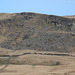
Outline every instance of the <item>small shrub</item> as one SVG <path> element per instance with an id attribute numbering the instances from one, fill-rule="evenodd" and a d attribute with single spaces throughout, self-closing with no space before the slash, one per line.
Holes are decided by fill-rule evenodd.
<path id="1" fill-rule="evenodd" d="M 25 45 L 28 47 L 30 47 L 30 44 L 27 44 L 29 45 Z"/>
<path id="2" fill-rule="evenodd" d="M 28 39 L 30 37 L 28 35 L 24 35 L 23 40 Z"/>
<path id="3" fill-rule="evenodd" d="M 58 61 L 57 60 L 56 65 L 60 65 L 60 62 Z"/>

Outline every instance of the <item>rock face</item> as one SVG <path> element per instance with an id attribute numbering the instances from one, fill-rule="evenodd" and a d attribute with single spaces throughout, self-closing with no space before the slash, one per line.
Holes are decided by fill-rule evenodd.
<path id="1" fill-rule="evenodd" d="M 17 49 L 17 50 L 22 49 L 26 49 L 35 50 L 50 51 L 66 52 L 71 52 L 73 51 L 74 53 L 75 49 L 75 19 L 66 18 L 58 16 L 50 15 L 41 14 L 31 13 L 27 13 L 23 12 L 25 13 L 15 13 L 15 15 L 13 14 L 14 15 L 13 17 L 11 13 L 11 17 L 2 19 L 1 21 L 0 19 L 0 36 L 4 37 L 7 39 L 0 38 L 0 40 L 4 40 L 0 42 L 0 47 L 10 49 L 14 49 L 12 50 Z"/>

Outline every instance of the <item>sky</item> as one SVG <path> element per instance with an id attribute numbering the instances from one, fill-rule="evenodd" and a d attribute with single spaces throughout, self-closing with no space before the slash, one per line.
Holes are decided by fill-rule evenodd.
<path id="1" fill-rule="evenodd" d="M 70 15 L 75 15 L 75 0 L 0 0 L 0 13 L 13 13 L 28 12 L 32 12 L 44 14 L 53 15 L 63 16 Z"/>

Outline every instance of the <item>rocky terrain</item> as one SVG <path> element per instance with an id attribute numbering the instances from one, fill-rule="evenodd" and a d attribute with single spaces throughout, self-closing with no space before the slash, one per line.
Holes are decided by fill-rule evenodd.
<path id="1" fill-rule="evenodd" d="M 31 13 L 24 12 L 22 13 L 9 14 L 5 13 L 0 13 L 0 47 L 3 48 L 14 50 L 26 49 L 30 50 L 45 51 L 49 51 L 66 52 L 75 52 L 75 18 L 73 17 L 74 18 L 70 17 L 72 18 L 65 16 L 67 17 L 63 16 L 47 15 L 43 14 Z"/>

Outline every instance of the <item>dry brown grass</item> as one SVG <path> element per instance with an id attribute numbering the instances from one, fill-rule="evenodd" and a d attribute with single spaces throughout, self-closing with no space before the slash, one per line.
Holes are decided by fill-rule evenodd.
<path id="1" fill-rule="evenodd" d="M 39 65 L 35 66 L 31 65 L 10 65 L 5 69 L 6 71 L 0 73 L 0 75 L 75 75 L 75 63 L 73 63 L 68 65 L 64 65 L 60 66 L 62 65 L 58 66 L 43 66 Z"/>
<path id="2" fill-rule="evenodd" d="M 22 63 L 24 63 L 24 65 L 21 64 L 17 65 L 19 64 L 15 65 L 17 64 L 13 65 L 9 65 L 5 70 L 0 72 L 0 75 L 75 75 L 75 57 L 69 56 L 61 56 L 51 55 L 47 55 L 33 54 L 26 54 L 28 55 L 24 55 L 17 57 L 15 62 L 18 61 Z M 37 51 L 31 50 L 20 50 L 22 51 L 18 50 L 20 51 L 16 51 L 13 53 L 11 52 L 8 54 L 12 55 L 12 54 L 16 55 L 16 54 L 31 53 L 29 52 L 34 53 L 34 52 L 41 53 L 50 53 L 48 52 Z M 50 65 L 53 63 L 57 63 L 55 62 L 59 62 L 62 64 L 58 65 Z M 2 49 L 5 51 L 6 50 L 9 52 L 10 51 L 6 49 Z M 57 52 L 50 52 L 52 53 L 56 53 L 59 54 Z M 14 57 L 13 60 L 15 59 Z M 1 65 L 0 67 L 2 67 Z"/>
<path id="3" fill-rule="evenodd" d="M 62 16 L 65 18 L 69 18 L 70 19 L 75 18 L 75 16 Z"/>
<path id="4" fill-rule="evenodd" d="M 0 43 L 4 42 L 7 38 L 1 35 L 0 36 Z"/>
<path id="5" fill-rule="evenodd" d="M 17 15 L 16 14 L 12 14 L 4 13 L 0 13 L 0 20 L 2 20 L 10 18 L 13 16 Z"/>

